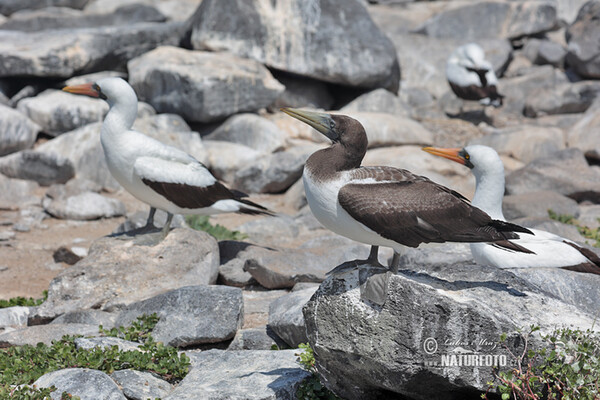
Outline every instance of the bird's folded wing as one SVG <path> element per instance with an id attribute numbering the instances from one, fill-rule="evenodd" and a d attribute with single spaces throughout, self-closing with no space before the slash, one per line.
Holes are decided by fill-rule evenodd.
<path id="1" fill-rule="evenodd" d="M 212 175 L 205 166 L 198 162 L 185 163 L 153 157 L 142 157 L 137 159 L 134 165 L 134 172 L 147 186 L 179 207 L 193 209 L 208 207 L 220 200 L 234 198 L 233 194 Z"/>
<path id="2" fill-rule="evenodd" d="M 451 241 L 468 242 L 491 241 L 499 240 L 505 238 L 489 224 L 493 221 L 486 213 L 471 205 L 459 194 L 428 180 L 418 180 L 416 181 L 360 183 L 353 183 L 343 186 L 338 195 L 338 200 L 343 209 L 355 219 L 382 236 L 408 246 L 415 247 L 422 243 Z"/>

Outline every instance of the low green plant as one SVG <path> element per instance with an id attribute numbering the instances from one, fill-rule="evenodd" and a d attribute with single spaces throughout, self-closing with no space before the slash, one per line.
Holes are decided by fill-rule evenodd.
<path id="1" fill-rule="evenodd" d="M 593 241 L 594 242 L 590 244 L 595 247 L 600 248 L 600 227 L 593 229 L 585 225 L 580 224 L 573 216 L 564 214 L 559 214 L 549 209 L 548 214 L 550 218 L 557 221 L 575 226 L 578 230 L 580 234 L 584 237 Z M 600 218 L 596 219 L 600 222 Z"/>
<path id="2" fill-rule="evenodd" d="M 12 298 L 8 300 L 0 300 L 0 308 L 5 308 L 17 306 L 36 306 L 40 305 L 47 299 L 48 295 L 48 291 L 44 289 L 42 298 L 36 299 L 31 297 L 27 298 L 19 296 L 19 297 Z"/>
<path id="3" fill-rule="evenodd" d="M 558 329 L 548 335 L 539 335 L 545 345 L 540 349 L 532 349 L 529 345 L 532 335 L 540 329 L 536 326 L 531 326 L 528 332 L 521 336 L 524 344 L 523 353 L 514 355 L 505 344 L 513 359 L 514 367 L 507 371 L 493 371 L 498 383 L 488 382 L 489 386 L 488 392 L 481 397 L 487 400 L 489 391 L 495 387 L 503 400 L 600 400 L 600 333 L 589 330 L 583 331 L 575 329 L 565 328 Z M 500 339 L 504 345 L 507 335 L 503 334 Z"/>
<path id="4" fill-rule="evenodd" d="M 311 374 L 311 376 L 300 383 L 296 392 L 296 397 L 300 400 L 315 400 L 319 399 L 324 400 L 342 400 L 326 388 L 322 383 L 316 369 L 313 349 L 311 347 L 307 342 L 303 344 L 299 344 L 299 348 L 304 351 L 297 353 L 298 358 L 297 361 L 303 368 Z"/>
<path id="5" fill-rule="evenodd" d="M 186 217 L 186 223 L 193 229 L 207 232 L 218 240 L 242 240 L 248 237 L 247 235 L 238 231 L 232 231 L 225 227 L 219 224 L 213 225 L 210 222 L 208 216 L 198 215 L 190 215 Z"/>
<path id="6" fill-rule="evenodd" d="M 5 393 L 16 393 L 15 385 L 30 385 L 41 376 L 49 372 L 67 368 L 89 368 L 111 373 L 116 370 L 131 369 L 153 372 L 173 383 L 180 381 L 188 372 L 190 360 L 184 353 L 178 354 L 177 349 L 155 341 L 149 333 L 158 321 L 158 317 L 155 314 L 141 317 L 129 327 L 107 330 L 100 327 L 100 333 L 140 342 L 139 350 L 122 351 L 117 346 L 105 347 L 96 347 L 91 349 L 75 348 L 75 336 L 63 336 L 59 341 L 53 341 L 50 346 L 40 343 L 35 346 L 27 345 L 0 349 L 0 398 L 33 399 L 42 399 L 49 394 L 48 389 L 37 389 L 24 386 L 18 389 L 19 397 L 1 396 Z M 63 397 L 73 399 L 76 397 Z"/>

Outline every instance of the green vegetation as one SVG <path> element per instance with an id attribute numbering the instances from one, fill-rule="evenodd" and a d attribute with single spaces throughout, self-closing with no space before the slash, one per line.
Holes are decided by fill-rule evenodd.
<path id="1" fill-rule="evenodd" d="M 43 297 L 39 299 L 21 297 L 17 297 L 6 300 L 0 300 L 0 308 L 4 308 L 18 306 L 36 306 L 40 305 L 47 299 L 48 295 L 48 291 L 44 289 L 43 293 Z"/>
<path id="2" fill-rule="evenodd" d="M 327 389 L 321 382 L 315 366 L 314 352 L 308 343 L 304 344 L 300 344 L 298 349 L 303 349 L 304 351 L 297 354 L 299 358 L 297 360 L 305 370 L 311 373 L 312 375 L 301 383 L 297 389 L 296 396 L 299 400 L 339 400 L 341 399 Z"/>
<path id="3" fill-rule="evenodd" d="M 552 210 L 548 210 L 548 214 L 550 218 L 559 222 L 572 225 L 576 227 L 581 235 L 588 239 L 595 241 L 591 245 L 595 247 L 600 248 L 600 228 L 593 229 L 579 223 L 574 217 L 570 215 L 558 214 Z M 599 223 L 600 222 L 600 218 L 598 218 Z"/>
<path id="4" fill-rule="evenodd" d="M 186 217 L 186 223 L 193 229 L 207 232 L 218 240 L 243 240 L 248 236 L 238 231 L 232 231 L 223 226 L 219 224 L 213 226 L 209 221 L 209 217 L 201 215 L 191 215 Z"/>
<path id="5" fill-rule="evenodd" d="M 514 367 L 508 371 L 495 371 L 494 375 L 499 383 L 487 382 L 490 386 L 488 392 L 496 387 L 503 400 L 600 400 L 600 332 L 574 330 L 566 328 L 558 329 L 546 336 L 539 335 L 546 346 L 540 350 L 529 348 L 528 344 L 533 334 L 540 328 L 532 325 L 526 335 L 520 334 L 524 342 L 524 349 L 522 353 L 516 355 L 511 352 Z M 503 334 L 500 339 L 505 344 L 507 335 Z M 486 392 L 481 398 L 488 399 Z"/>
<path id="6" fill-rule="evenodd" d="M 11 385 L 29 385 L 46 373 L 66 368 L 89 368 L 111 373 L 116 370 L 133 369 L 152 372 L 173 383 L 180 381 L 187 374 L 190 363 L 189 359 L 183 352 L 180 356 L 175 348 L 155 342 L 150 333 L 158 321 L 157 314 L 139 317 L 131 326 L 106 330 L 100 326 L 100 333 L 141 343 L 139 350 L 121 351 L 117 346 L 88 349 L 76 348 L 75 343 L 76 336 L 63 336 L 61 340 L 53 341 L 51 346 L 39 343 L 35 346 L 27 345 L 0 350 L 0 398 L 23 399 L 45 399 L 53 389 L 39 389 L 24 387 L 17 390 Z"/>

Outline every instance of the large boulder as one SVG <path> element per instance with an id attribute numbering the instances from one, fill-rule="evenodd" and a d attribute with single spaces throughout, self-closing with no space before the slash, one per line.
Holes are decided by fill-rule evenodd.
<path id="1" fill-rule="evenodd" d="M 41 129 L 38 125 L 21 113 L 9 107 L 0 104 L 0 126 L 2 126 L 0 133 L 0 157 L 20 150 L 31 148 L 36 140 L 37 135 Z"/>
<path id="2" fill-rule="evenodd" d="M 116 27 L 104 27 L 73 30 L 55 30 L 31 33 L 12 31 L 0 31 L 0 77 L 9 76 L 27 76 L 65 78 L 78 74 L 92 72 L 102 69 L 121 69 L 127 61 L 160 45 L 177 44 L 180 36 L 181 23 L 140 23 Z"/>
<path id="3" fill-rule="evenodd" d="M 596 102 L 590 107 L 576 124 L 569 129 L 567 136 L 567 142 L 570 147 L 575 147 L 581 149 L 588 158 L 593 158 L 600 161 L 600 140 L 598 140 L 598 133 L 600 130 L 600 100 L 596 100 Z"/>
<path id="4" fill-rule="evenodd" d="M 72 220 L 93 220 L 103 218 L 111 218 L 125 215 L 126 211 L 125 206 L 120 200 L 107 197 L 94 192 L 87 191 L 73 196 L 65 197 L 60 197 L 44 203 L 44 210 L 56 218 Z"/>
<path id="5" fill-rule="evenodd" d="M 66 7 L 78 9 L 83 9 L 90 0 L 46 0 L 41 2 L 38 0 L 2 0 L 0 3 L 0 14 L 9 15 L 20 10 L 25 10 L 38 9 L 48 7 Z"/>
<path id="6" fill-rule="evenodd" d="M 464 42 L 469 41 L 475 41 L 485 38 L 502 38 L 513 39 L 542 33 L 552 30 L 557 23 L 557 14 L 555 6 L 548 2 L 531 1 L 515 2 L 488 1 L 456 7 L 438 14 L 427 21 L 418 29 L 418 33 L 423 33 L 429 36 L 439 38 L 453 38 L 460 39 Z"/>
<path id="7" fill-rule="evenodd" d="M 531 117 L 537 117 L 545 115 L 572 113 L 580 113 L 586 111 L 594 101 L 595 99 L 600 97 L 600 82 L 583 81 L 574 83 L 568 83 L 551 88 L 544 88 L 531 92 L 527 97 L 524 109 L 524 115 Z"/>
<path id="8" fill-rule="evenodd" d="M 110 311 L 122 309 L 132 303 L 187 285 L 206 285 L 215 283 L 218 274 L 219 258 L 218 246 L 215 239 L 206 233 L 187 229 L 173 229 L 162 242 L 153 247 L 134 245 L 131 240 L 122 240 L 117 237 L 105 237 L 94 241 L 87 256 L 72 267 L 63 271 L 50 283 L 47 300 L 37 309 L 37 320 L 51 319 L 64 313 L 90 308 Z"/>
<path id="9" fill-rule="evenodd" d="M 597 20 L 600 18 L 600 0 L 591 0 L 584 4 L 580 10 L 575 21 L 568 29 L 566 33 L 566 37 L 568 44 L 568 48 L 567 61 L 577 73 L 584 77 L 591 78 L 600 78 L 600 25 Z"/>
<path id="10" fill-rule="evenodd" d="M 409 118 L 385 113 L 373 112 L 348 112 L 347 114 L 356 119 L 362 124 L 365 129 L 367 135 L 369 148 L 396 145 L 409 145 L 413 144 L 426 145 L 432 144 L 433 140 L 433 135 L 419 123 Z"/>
<path id="11" fill-rule="evenodd" d="M 225 50 L 244 57 L 252 58 L 273 68 L 326 81 L 345 85 L 372 88 L 382 87 L 397 92 L 399 87 L 400 71 L 395 49 L 390 41 L 374 24 L 364 6 L 357 1 L 331 0 L 262 2 L 258 0 L 205 0 L 191 19 L 190 42 L 195 49 L 208 50 Z"/>
<path id="12" fill-rule="evenodd" d="M 23 150 L 0 158 L 0 173 L 12 178 L 30 180 L 35 181 L 43 186 L 48 186 L 57 183 L 64 183 L 75 176 L 75 169 L 72 162 L 68 159 L 58 154 L 48 154 L 40 151 L 28 150 Z"/>
<path id="13" fill-rule="evenodd" d="M 306 330 L 304 318 L 302 311 L 303 307 L 310 299 L 318 287 L 314 287 L 292 292 L 275 300 L 270 304 L 268 326 L 282 339 L 292 348 L 296 348 L 299 344 L 307 342 Z"/>
<path id="14" fill-rule="evenodd" d="M 405 396 L 417 400 L 423 399 L 476 398 L 489 387 L 487 382 L 493 380 L 492 367 L 510 368 L 511 357 L 499 342 L 501 333 L 509 333 L 508 347 L 514 352 L 521 341 L 513 339 L 515 330 L 535 324 L 540 326 L 543 333 L 549 333 L 558 325 L 574 326 L 583 330 L 594 327 L 594 317 L 572 306 L 541 293 L 532 286 L 508 272 L 489 267 L 477 267 L 472 265 L 443 263 L 427 270 L 410 271 L 390 276 L 385 304 L 381 307 L 370 302 L 368 286 L 373 283 L 373 275 L 380 271 L 363 264 L 361 272 L 353 270 L 333 275 L 325 281 L 304 309 L 308 338 L 315 354 L 316 366 L 326 385 L 344 399 L 373 399 Z M 529 346 L 536 346 L 533 339 Z M 483 361 L 474 364 L 474 359 Z"/>
<path id="15" fill-rule="evenodd" d="M 156 49 L 132 60 L 128 64 L 131 84 L 141 99 L 147 101 L 159 112 L 176 113 L 191 121 L 208 122 L 222 119 L 236 113 L 247 111 L 254 111 L 267 106 L 277 98 L 284 88 L 263 65 L 253 60 L 245 59 L 226 52 L 219 53 L 199 51 L 192 51 L 175 47 L 165 46 Z"/>
<path id="16" fill-rule="evenodd" d="M 5 210 L 14 210 L 33 204 L 40 205 L 40 198 L 34 195 L 39 186 L 35 181 L 8 178 L 1 174 L 0 174 L 0 209 Z"/>
<path id="17" fill-rule="evenodd" d="M 53 399 L 60 399 L 61 393 L 66 392 L 73 396 L 77 396 L 82 400 L 96 400 L 100 399 L 113 400 L 126 400 L 126 398 L 115 382 L 107 375 L 103 372 L 94 369 L 78 368 L 68 368 L 47 373 L 36 380 L 33 384 L 37 387 L 45 388 L 53 386 L 57 388 Z"/>

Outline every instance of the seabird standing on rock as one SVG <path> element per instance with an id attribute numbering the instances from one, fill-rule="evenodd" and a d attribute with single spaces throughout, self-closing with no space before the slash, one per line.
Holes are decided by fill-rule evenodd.
<path id="1" fill-rule="evenodd" d="M 405 246 L 416 247 L 421 243 L 438 242 L 497 242 L 501 245 L 510 245 L 507 239 L 519 238 L 515 232 L 528 232 L 528 230 L 507 222 L 494 220 L 484 212 L 470 204 L 466 198 L 456 192 L 406 170 L 386 166 L 360 167 L 367 150 L 367 137 L 363 126 L 356 120 L 344 115 L 338 115 L 288 108 L 283 108 L 283 112 L 310 125 L 332 141 L 332 146 L 313 153 L 308 159 L 304 167 L 303 180 L 307 200 L 311 210 L 320 223 L 335 233 L 372 246 L 368 261 L 377 265 L 378 246 L 387 246 L 395 251 L 389 270 L 396 274 L 399 266 L 399 254 Z M 370 299 L 380 304 L 385 301 L 389 274 L 385 274 L 385 279 Z"/>
<path id="2" fill-rule="evenodd" d="M 478 45 L 474 43 L 470 43 L 459 47 L 451 54 L 447 61 L 446 70 L 446 75 L 452 90 L 459 98 L 467 100 L 478 100 L 482 104 L 497 107 L 502 105 L 502 96 L 497 91 L 497 78 L 490 62 L 485 59 L 485 55 L 483 49 Z"/>
<path id="3" fill-rule="evenodd" d="M 491 265 L 501 268 L 556 267 L 582 272 L 600 274 L 600 257 L 590 250 L 582 247 L 569 240 L 545 231 L 534 229 L 529 229 L 534 235 L 521 235 L 519 239 L 511 239 L 510 242 L 524 249 L 522 252 L 515 252 L 505 247 L 499 247 L 493 244 L 479 243 L 470 244 L 473 257 L 478 263 L 485 265 Z M 489 214 L 494 219 L 505 221 L 502 209 L 502 202 L 505 190 L 505 180 L 503 163 L 495 150 L 489 147 L 481 145 L 471 145 L 462 149 L 452 148 L 447 149 L 427 147 L 422 150 L 437 156 L 443 157 L 459 163 L 470 168 L 476 178 L 476 189 L 472 204 Z"/>
<path id="4" fill-rule="evenodd" d="M 130 233 L 148 233 L 156 230 L 153 221 L 156 209 L 167 211 L 167 220 L 157 239 L 147 235 L 146 239 L 138 239 L 139 244 L 154 244 L 166 237 L 174 214 L 193 214 L 208 215 L 231 212 L 251 214 L 272 214 L 264 207 L 245 199 L 245 194 L 228 189 L 211 174 L 207 167 L 182 150 L 164 144 L 139 132 L 131 130 L 137 114 L 137 97 L 132 87 L 121 78 L 109 77 L 93 83 L 64 87 L 63 91 L 104 99 L 109 103 L 110 108 L 102 125 L 100 138 L 109 170 L 115 179 L 136 198 L 150 205 L 150 213 L 145 226 Z"/>

